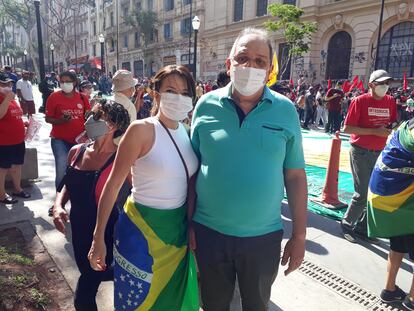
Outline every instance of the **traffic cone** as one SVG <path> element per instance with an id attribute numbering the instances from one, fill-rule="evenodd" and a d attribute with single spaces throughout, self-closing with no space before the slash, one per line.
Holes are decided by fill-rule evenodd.
<path id="1" fill-rule="evenodd" d="M 347 207 L 347 204 L 339 201 L 338 196 L 338 185 L 339 167 L 341 144 L 341 140 L 339 137 L 339 131 L 337 131 L 334 138 L 332 140 L 331 152 L 330 154 L 327 171 L 325 185 L 321 197 L 317 198 L 311 199 L 312 201 L 325 207 L 331 209 L 341 209 Z"/>

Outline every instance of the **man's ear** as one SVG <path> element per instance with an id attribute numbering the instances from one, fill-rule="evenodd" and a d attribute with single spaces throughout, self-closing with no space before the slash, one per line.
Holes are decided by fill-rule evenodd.
<path id="1" fill-rule="evenodd" d="M 226 72 L 229 77 L 230 77 L 230 72 L 231 62 L 230 58 L 227 58 L 225 63 L 226 67 Z"/>

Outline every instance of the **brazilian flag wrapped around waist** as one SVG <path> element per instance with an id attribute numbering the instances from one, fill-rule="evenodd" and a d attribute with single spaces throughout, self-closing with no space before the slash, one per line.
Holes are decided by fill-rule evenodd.
<path id="1" fill-rule="evenodd" d="M 403 123 L 393 136 L 379 157 L 372 173 L 369 186 L 367 215 L 368 219 L 368 232 L 369 236 L 383 237 L 385 238 L 410 234 L 414 234 L 414 140 L 408 127 L 407 123 Z"/>
<path id="2" fill-rule="evenodd" d="M 199 311 L 197 275 L 194 258 L 188 247 L 187 239 L 186 206 L 169 210 L 153 208 L 134 203 L 130 197 L 126 203 L 116 226 L 114 252 L 115 264 L 114 273 L 114 300 L 115 310 L 142 310 L 147 311 L 151 310 L 158 311 L 170 310 L 185 311 Z"/>

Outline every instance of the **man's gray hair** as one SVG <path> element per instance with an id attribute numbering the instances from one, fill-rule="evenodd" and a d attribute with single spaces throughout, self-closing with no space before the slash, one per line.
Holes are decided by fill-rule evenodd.
<path id="1" fill-rule="evenodd" d="M 229 57 L 231 59 L 233 58 L 236 52 L 236 49 L 238 45 L 239 40 L 243 37 L 249 35 L 254 35 L 259 37 L 265 41 L 268 44 L 269 50 L 270 55 L 269 56 L 271 61 L 272 61 L 273 53 L 273 49 L 272 44 L 267 31 L 265 29 L 252 27 L 247 27 L 240 32 L 234 43 L 230 52 Z"/>

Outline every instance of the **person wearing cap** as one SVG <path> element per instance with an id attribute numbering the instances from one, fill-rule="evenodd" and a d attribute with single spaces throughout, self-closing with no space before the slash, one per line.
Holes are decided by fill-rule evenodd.
<path id="1" fill-rule="evenodd" d="M 393 78 L 384 70 L 376 70 L 371 75 L 369 81 L 369 87 L 370 91 L 353 99 L 349 108 L 348 113 L 344 122 L 344 132 L 350 134 L 350 161 L 354 184 L 354 193 L 350 203 L 341 223 L 344 238 L 353 243 L 357 242 L 357 237 L 372 243 L 378 243 L 378 239 L 369 237 L 368 238 L 367 231 L 366 208 L 369 180 L 378 157 L 385 146 L 388 137 L 391 132 L 390 124 L 396 121 L 397 117 L 397 111 L 395 99 L 393 97 L 386 94 L 389 88 L 389 83 Z"/>
<path id="2" fill-rule="evenodd" d="M 344 96 L 344 92 L 342 90 L 343 81 L 337 81 L 335 88 L 329 89 L 325 97 L 325 101 L 327 101 L 328 117 L 328 121 L 325 125 L 325 132 L 333 134 L 340 129 L 341 109 L 341 102 Z"/>
<path id="3" fill-rule="evenodd" d="M 17 95 L 18 96 L 20 105 L 23 111 L 23 114 L 29 116 L 27 117 L 31 117 L 34 113 L 35 115 L 35 106 L 33 94 L 32 85 L 29 79 L 30 75 L 28 71 L 23 71 L 22 75 L 22 79 L 19 80 L 16 85 Z"/>
<path id="4" fill-rule="evenodd" d="M 6 66 L 4 67 L 4 71 L 7 75 L 8 73 L 9 79 L 10 77 L 13 81 L 12 89 L 13 93 L 16 93 L 16 84 L 18 80 L 19 80 L 17 76 L 13 71 L 11 66 Z"/>
<path id="5" fill-rule="evenodd" d="M 13 80 L 8 74 L 0 73 L 0 203 L 7 204 L 15 204 L 17 200 L 5 192 L 5 179 L 8 172 L 11 176 L 14 189 L 13 197 L 29 198 L 31 195 L 23 191 L 20 184 L 21 178 L 21 170 L 24 162 L 25 150 L 25 127 L 22 118 L 23 112 L 19 105 L 15 100 L 15 95 L 12 90 Z"/>
<path id="6" fill-rule="evenodd" d="M 89 100 L 91 95 L 93 91 L 93 85 L 90 81 L 86 80 L 83 80 L 79 85 L 79 90 L 80 94 L 84 96 Z"/>
<path id="7" fill-rule="evenodd" d="M 114 101 L 122 105 L 128 111 L 130 118 L 131 122 L 135 121 L 137 117 L 137 110 L 134 104 L 130 99 L 135 93 L 135 86 L 138 82 L 138 80 L 133 78 L 133 76 L 131 72 L 127 70 L 118 70 L 114 75 L 112 79 L 113 86 L 112 89 L 114 92 Z"/>

